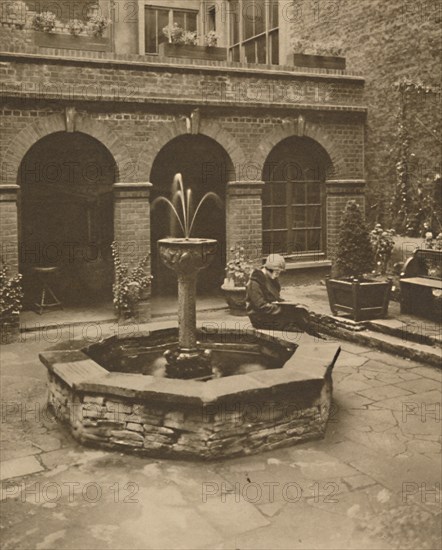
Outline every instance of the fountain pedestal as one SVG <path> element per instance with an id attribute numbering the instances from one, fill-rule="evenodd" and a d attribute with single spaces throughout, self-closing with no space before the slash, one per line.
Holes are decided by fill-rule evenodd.
<path id="1" fill-rule="evenodd" d="M 178 310 L 179 342 L 178 349 L 166 351 L 165 355 L 167 360 L 166 373 L 168 377 L 185 379 L 206 377 L 211 375 L 212 371 L 210 361 L 211 355 L 209 350 L 199 349 L 196 334 L 196 284 L 198 272 L 207 267 L 213 259 L 217 249 L 217 241 L 210 239 L 185 239 L 171 238 L 158 241 L 159 254 L 165 265 L 177 273 L 178 281 Z"/>

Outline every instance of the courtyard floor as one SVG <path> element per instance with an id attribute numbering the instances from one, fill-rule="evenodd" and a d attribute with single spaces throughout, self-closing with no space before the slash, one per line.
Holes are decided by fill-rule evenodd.
<path id="1" fill-rule="evenodd" d="M 46 370 L 38 359 L 38 353 L 74 336 L 73 332 L 36 332 L 27 334 L 25 343 L 6 345 L 1 350 L 2 438 L 1 473 L 2 502 L 1 527 L 2 549 L 233 549 L 439 549 L 441 545 L 441 462 L 440 445 L 441 411 L 441 370 L 345 342 L 341 343 L 343 351 L 334 370 L 334 404 L 325 439 L 251 457 L 202 463 L 152 459 L 80 447 L 46 410 Z M 225 311 L 200 313 L 199 319 L 222 323 L 227 315 Z M 112 325 L 105 325 L 102 332 L 112 331 Z M 311 338 L 304 334 L 298 343 Z"/>

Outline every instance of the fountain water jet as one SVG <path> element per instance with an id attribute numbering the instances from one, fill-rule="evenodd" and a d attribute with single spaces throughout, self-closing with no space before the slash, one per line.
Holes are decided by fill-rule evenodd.
<path id="1" fill-rule="evenodd" d="M 196 285 L 198 272 L 209 265 L 217 251 L 217 241 L 210 239 L 191 238 L 192 231 L 198 212 L 207 200 L 212 199 L 218 202 L 219 198 L 216 194 L 211 192 L 204 195 L 194 213 L 192 206 L 192 193 L 190 188 L 185 191 L 181 173 L 175 175 L 172 187 L 172 201 L 164 197 L 159 197 L 152 203 L 152 209 L 160 202 L 164 202 L 171 210 L 171 215 L 178 221 L 183 233 L 183 238 L 174 238 L 162 239 L 158 243 L 160 257 L 166 266 L 176 272 L 178 280 L 178 312 L 179 344 L 178 349 L 165 351 L 165 356 L 167 361 L 166 374 L 171 378 L 204 378 L 212 375 L 211 356 L 210 350 L 198 349 L 196 330 Z M 182 215 L 177 212 L 180 203 Z"/>

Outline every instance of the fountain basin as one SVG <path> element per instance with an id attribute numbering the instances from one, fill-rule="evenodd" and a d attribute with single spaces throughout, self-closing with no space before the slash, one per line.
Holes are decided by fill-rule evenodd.
<path id="1" fill-rule="evenodd" d="M 49 403 L 58 418 L 68 425 L 74 437 L 82 443 L 110 449 L 137 452 L 152 456 L 210 459 L 252 454 L 323 437 L 330 412 L 332 392 L 332 372 L 339 348 L 334 344 L 321 342 L 296 346 L 296 334 L 242 329 L 232 323 L 223 323 L 222 327 L 207 324 L 197 327 L 198 343 L 205 348 L 234 352 L 236 345 L 240 346 L 244 355 L 237 364 L 229 358 L 222 363 L 217 375 L 205 381 L 166 378 L 163 365 L 155 364 L 163 347 L 178 345 L 178 328 L 164 324 L 160 330 L 151 330 L 129 338 L 114 336 L 86 348 L 80 341 L 76 350 L 46 352 L 39 356 L 48 371 Z M 135 357 L 134 349 L 141 350 L 147 365 L 157 365 L 143 369 L 140 357 Z"/>

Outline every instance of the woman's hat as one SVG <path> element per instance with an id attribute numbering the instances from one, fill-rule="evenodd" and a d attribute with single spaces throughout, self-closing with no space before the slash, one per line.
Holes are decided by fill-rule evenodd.
<path id="1" fill-rule="evenodd" d="M 272 254 L 267 257 L 264 267 L 270 270 L 276 270 L 285 271 L 286 269 L 286 264 L 285 260 L 281 255 L 277 254 Z"/>

